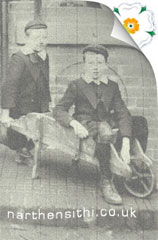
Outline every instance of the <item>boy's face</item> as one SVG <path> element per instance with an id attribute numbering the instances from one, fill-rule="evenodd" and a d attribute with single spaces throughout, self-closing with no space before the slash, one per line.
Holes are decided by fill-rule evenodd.
<path id="1" fill-rule="evenodd" d="M 38 52 L 39 52 L 46 48 L 48 37 L 47 29 L 30 29 L 28 33 L 28 38 L 29 44 L 31 44 L 32 49 Z"/>
<path id="2" fill-rule="evenodd" d="M 85 70 L 86 74 L 88 74 L 92 79 L 96 80 L 101 77 L 104 74 L 106 67 L 107 69 L 105 59 L 103 55 L 102 54 L 98 54 L 94 52 L 86 52 L 85 55 Z"/>

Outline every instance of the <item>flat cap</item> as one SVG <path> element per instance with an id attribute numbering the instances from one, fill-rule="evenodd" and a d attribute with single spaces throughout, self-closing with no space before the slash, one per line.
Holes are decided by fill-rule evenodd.
<path id="1" fill-rule="evenodd" d="M 43 22 L 41 20 L 35 19 L 37 20 L 33 20 L 27 23 L 27 25 L 26 25 L 24 30 L 25 32 L 29 29 L 46 29 L 47 27 L 47 25 Z"/>
<path id="2" fill-rule="evenodd" d="M 104 55 L 105 58 L 107 59 L 109 55 L 107 49 L 102 45 L 98 45 L 100 44 L 96 45 L 90 45 L 86 46 L 83 50 L 83 54 L 87 52 L 93 52 Z"/>

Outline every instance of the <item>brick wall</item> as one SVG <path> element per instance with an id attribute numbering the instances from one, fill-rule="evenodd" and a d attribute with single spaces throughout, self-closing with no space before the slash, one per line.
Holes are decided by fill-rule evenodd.
<path id="1" fill-rule="evenodd" d="M 158 158 L 158 140 L 157 105 L 156 84 L 154 75 L 151 66 L 142 53 L 137 50 L 130 47 L 124 46 L 125 44 L 120 43 L 120 46 L 112 46 L 108 44 L 115 44 L 117 43 L 109 38 L 108 39 L 109 42 L 103 42 L 103 37 L 101 32 L 97 40 L 99 41 L 100 36 L 100 43 L 106 43 L 109 51 L 109 66 L 115 71 L 111 71 L 113 79 L 116 76 L 124 99 L 133 116 L 134 115 L 138 115 L 145 116 L 147 119 L 149 127 L 149 137 L 147 153 L 150 157 Z M 52 100 L 52 105 L 54 105 L 62 95 L 69 81 L 70 81 L 78 77 L 83 70 L 81 62 L 82 62 L 82 50 L 86 43 L 89 44 L 87 34 L 91 34 L 94 32 L 81 32 L 82 37 L 79 43 L 78 40 L 74 41 L 74 37 L 71 37 L 71 42 L 64 44 L 64 36 L 65 38 L 65 43 L 67 38 L 67 32 L 63 37 L 64 25 L 64 19 L 68 22 L 68 16 L 66 15 L 63 19 L 59 34 L 61 37 L 59 41 L 56 41 L 57 38 L 50 38 L 48 50 L 50 61 L 50 77 Z M 26 22 L 33 17 L 33 1 L 12 1 L 9 6 L 9 56 L 19 48 L 17 44 L 19 37 L 19 32 L 23 31 L 21 26 L 21 30 L 19 30 L 18 23 L 20 21 Z M 90 21 L 89 22 L 89 27 L 87 24 L 87 29 L 91 29 L 90 22 L 93 26 L 96 21 L 95 17 L 93 23 L 92 21 L 90 11 L 96 13 L 94 9 L 88 9 Z M 49 22 L 51 22 L 51 14 L 47 13 L 51 12 L 56 10 L 52 9 L 47 9 L 46 6 L 43 12 L 45 19 L 48 14 L 49 16 Z M 76 12 L 71 7 L 70 12 L 71 19 L 75 19 Z M 106 22 L 99 16 L 103 29 L 106 29 Z M 69 35 L 78 34 L 77 25 L 73 33 L 70 28 Z M 107 18 L 110 16 L 109 9 L 106 14 Z M 86 19 L 85 10 L 83 7 L 84 17 Z M 113 22 L 113 21 L 108 20 L 109 24 Z M 58 13 L 55 18 L 58 19 Z M 74 23 L 71 20 L 71 26 Z M 80 12 L 82 13 L 82 9 L 80 8 Z M 54 19 L 54 15 L 52 15 L 52 19 Z M 99 14 L 98 9 L 96 14 Z M 101 13 L 102 17 L 105 14 Z M 75 20 L 74 24 L 76 24 Z"/>

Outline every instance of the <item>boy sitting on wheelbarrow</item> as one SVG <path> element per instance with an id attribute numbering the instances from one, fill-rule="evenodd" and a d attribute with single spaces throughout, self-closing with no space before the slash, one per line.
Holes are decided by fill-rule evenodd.
<path id="1" fill-rule="evenodd" d="M 123 161 L 128 165 L 130 162 L 130 140 L 132 132 L 132 118 L 122 98 L 117 84 L 109 79 L 106 73 L 107 68 L 108 52 L 102 45 L 88 45 L 83 51 L 83 57 L 85 72 L 80 78 L 71 82 L 62 98 L 55 107 L 53 113 L 54 118 L 62 125 L 66 127 L 72 127 L 79 138 L 86 141 L 87 139 L 92 137 L 96 144 L 95 153 L 100 165 L 100 187 L 106 201 L 112 204 L 121 204 L 122 200 L 121 197 L 113 185 L 111 181 L 112 174 L 110 168 L 110 150 L 109 141 L 112 135 L 111 126 L 111 110 L 115 112 L 118 126 L 122 141 L 122 145 L 120 155 Z M 75 112 L 73 116 L 70 116 L 68 111 L 73 104 L 75 105 Z"/>

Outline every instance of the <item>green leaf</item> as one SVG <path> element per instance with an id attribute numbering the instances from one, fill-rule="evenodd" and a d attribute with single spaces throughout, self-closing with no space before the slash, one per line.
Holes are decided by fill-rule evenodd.
<path id="1" fill-rule="evenodd" d="M 146 11 L 146 6 L 144 6 L 143 8 L 142 6 L 140 13 L 139 14 L 145 11 Z"/>
<path id="2" fill-rule="evenodd" d="M 119 10 L 118 8 L 114 8 L 114 10 L 113 11 L 120 15 Z"/>
<path id="3" fill-rule="evenodd" d="M 150 32 L 146 31 L 147 33 L 151 35 L 152 38 L 155 34 L 156 35 L 157 34 L 153 31 Z"/>

